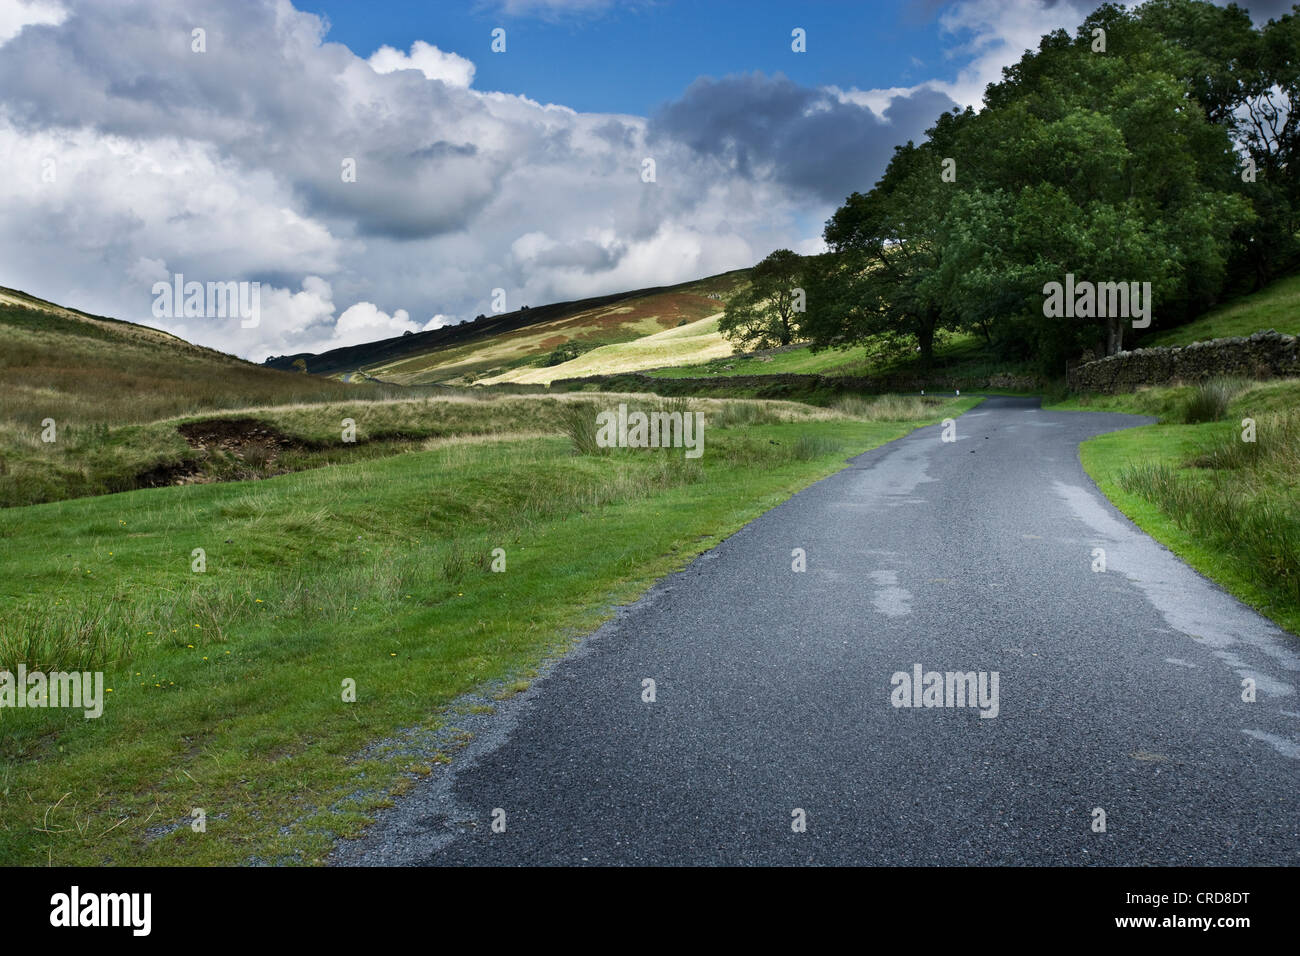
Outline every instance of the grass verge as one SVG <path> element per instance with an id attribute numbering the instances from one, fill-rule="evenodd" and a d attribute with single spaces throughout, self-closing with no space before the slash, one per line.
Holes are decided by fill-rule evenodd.
<path id="1" fill-rule="evenodd" d="M 1300 381 L 1282 381 L 1257 384 L 1239 383 L 1227 404 L 1222 383 L 1199 389 L 1183 386 L 1067 403 L 1092 408 L 1162 414 L 1161 424 L 1098 436 L 1081 445 L 1081 460 L 1086 470 L 1111 501 L 1133 521 L 1199 571 L 1292 633 L 1300 633 Z M 1243 440 L 1251 431 L 1242 424 L 1248 418 L 1253 424 L 1253 441 Z M 1209 413 L 1222 420 L 1198 422 Z"/>

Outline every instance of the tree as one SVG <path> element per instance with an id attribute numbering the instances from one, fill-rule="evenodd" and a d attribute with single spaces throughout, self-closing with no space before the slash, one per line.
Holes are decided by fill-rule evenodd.
<path id="1" fill-rule="evenodd" d="M 885 339 L 891 343 L 914 342 L 924 364 L 931 362 L 936 335 L 959 324 L 957 315 L 950 307 L 955 274 L 949 266 L 949 207 L 956 194 L 953 182 L 940 176 L 963 127 L 974 119 L 974 112 L 943 114 L 924 144 L 898 146 L 882 178 L 868 194 L 853 193 L 827 223 L 823 236 L 832 254 L 820 264 L 810 284 L 810 316 L 807 326 L 814 347 L 843 347 Z"/>
<path id="2" fill-rule="evenodd" d="M 724 314 L 719 323 L 719 330 L 726 338 L 747 348 L 762 349 L 788 345 L 801 336 L 799 315 L 804 311 L 806 296 L 803 286 L 804 266 L 802 258 L 789 249 L 777 249 L 751 269 L 749 285 L 727 302 Z"/>
<path id="3" fill-rule="evenodd" d="M 1031 290 L 1070 273 L 1085 281 L 1150 281 L 1156 302 L 1155 325 L 1171 325 L 1213 302 L 1223 287 L 1232 248 L 1231 234 L 1254 217 L 1249 205 L 1236 192 L 1236 164 L 1228 127 L 1209 118 L 1214 109 L 1223 114 L 1232 71 L 1187 64 L 1198 57 L 1141 19 L 1146 6 L 1133 13 L 1107 3 L 1089 15 L 1073 40 L 1062 30 L 1048 36 L 991 90 L 969 143 L 983 150 L 986 162 L 978 188 L 1003 195 L 1011 225 L 1007 242 L 998 248 L 1005 269 L 994 269 L 989 278 L 1005 288 L 1019 283 L 1029 305 L 1043 303 Z M 1130 317 L 1111 315 L 1069 320 L 1047 317 L 1032 307 L 1022 312 L 1021 328 L 1048 370 L 1090 346 L 1110 354 L 1122 349 Z M 1152 17 L 1182 15 L 1191 25 L 1171 32 L 1193 32 L 1201 21 L 1239 27 L 1241 17 L 1195 0 L 1172 0 L 1152 6 Z M 1091 44 L 1097 29 L 1106 31 L 1106 52 L 1094 52 Z M 1234 50 L 1241 39 L 1236 32 L 1220 46 Z M 1207 102 L 1197 104 L 1196 89 L 1204 89 Z"/>
<path id="4" fill-rule="evenodd" d="M 1059 371 L 1063 362 L 1088 349 L 1119 352 L 1133 316 L 1085 309 L 1045 315 L 1044 286 L 1069 274 L 1089 283 L 1150 282 L 1160 326 L 1211 303 L 1223 286 L 1235 234 L 1256 216 L 1241 191 L 1229 128 L 1247 71 L 1229 59 L 1245 42 L 1240 11 L 1219 11 L 1201 0 L 1160 0 L 1151 7 L 1150 23 L 1114 4 L 1100 5 L 1072 37 L 1062 29 L 1049 34 L 986 91 L 983 111 L 942 114 L 923 143 L 899 146 L 880 181 L 866 194 L 854 193 L 827 223 L 824 237 L 832 252 L 811 281 L 806 329 L 815 346 L 847 345 L 888 336 L 913 341 L 927 363 L 936 337 L 946 329 L 967 328 L 1007 354 L 1036 355 L 1045 371 Z M 1174 42 L 1204 21 L 1223 34 L 1190 49 Z M 1099 31 L 1106 32 L 1105 50 L 1093 48 Z"/>

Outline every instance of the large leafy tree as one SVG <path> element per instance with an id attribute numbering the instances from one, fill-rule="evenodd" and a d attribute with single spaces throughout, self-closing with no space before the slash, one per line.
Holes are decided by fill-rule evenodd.
<path id="1" fill-rule="evenodd" d="M 1252 217 L 1248 204 L 1232 194 L 1236 165 L 1226 128 L 1213 124 L 1189 97 L 1177 74 L 1180 64 L 1167 45 L 1148 35 L 1124 10 L 1105 6 L 1089 17 L 1073 41 L 1062 32 L 1045 38 L 1037 54 L 1026 55 L 1033 67 L 1010 75 L 989 99 L 996 104 L 980 116 L 980 137 L 972 146 L 986 153 L 986 176 L 973 187 L 1001 194 L 1013 226 L 998 250 L 1005 269 L 988 271 L 987 280 L 1004 288 L 1020 282 L 1030 307 L 1021 313 L 1020 331 L 1051 371 L 1084 347 L 1112 353 L 1122 348 L 1129 317 L 1049 318 L 1033 308 L 1044 283 L 1072 274 L 1079 280 L 1150 283 L 1156 302 L 1156 325 L 1184 316 L 1189 301 L 1212 301 L 1223 281 L 1232 231 Z M 1092 51 L 1096 29 L 1106 30 L 1107 52 Z"/>
<path id="2" fill-rule="evenodd" d="M 927 358 L 937 332 L 959 325 L 973 330 L 1006 350 L 1035 355 L 1052 371 L 1087 347 L 1112 352 L 1123 347 L 1128 317 L 1048 317 L 1043 314 L 1043 285 L 1071 273 L 1084 282 L 1151 282 L 1157 325 L 1188 313 L 1192 303 L 1210 303 L 1223 285 L 1235 230 L 1246 228 L 1257 216 L 1241 193 L 1230 124 L 1251 72 L 1219 58 L 1247 43 L 1238 15 L 1207 14 L 1197 0 L 1165 0 L 1150 23 L 1114 4 L 1100 6 L 1072 37 L 1063 30 L 1048 35 L 987 90 L 981 113 L 944 114 L 923 143 L 899 148 L 882 178 L 869 193 L 852 195 L 827 223 L 825 238 L 832 251 L 809 298 L 808 332 L 816 345 L 846 345 L 885 331 L 912 337 Z M 1170 36 L 1204 13 L 1205 22 L 1222 26 L 1223 36 L 1200 52 L 1179 48 Z M 956 177 L 942 177 L 945 160 L 954 161 Z M 1094 49 L 1099 30 L 1105 33 L 1105 50 Z"/>
<path id="3" fill-rule="evenodd" d="M 900 342 L 913 343 L 925 364 L 931 361 L 936 337 L 946 329 L 955 328 L 958 318 L 949 307 L 956 277 L 950 265 L 952 183 L 942 180 L 943 161 L 950 158 L 949 149 L 959 137 L 961 125 L 971 122 L 973 112 L 944 114 L 923 143 L 899 146 L 879 183 L 868 194 L 853 193 L 828 222 L 823 234 L 831 253 L 820 261 L 810 280 L 807 330 L 815 347 L 850 346 L 884 336 Z"/>
<path id="4" fill-rule="evenodd" d="M 1223 8 L 1203 0 L 1151 0 L 1134 11 L 1135 38 L 1161 40 L 1191 98 L 1200 104 L 1209 122 L 1227 130 L 1244 166 L 1253 171 L 1235 178 L 1233 187 L 1252 207 L 1253 217 L 1234 231 L 1228 284 L 1249 282 L 1257 287 L 1300 263 L 1300 246 L 1297 242 L 1300 173 L 1295 164 L 1300 119 L 1300 18 L 1293 12 L 1256 30 L 1247 11 L 1232 3 Z M 1191 297 L 1189 312 L 1202 303 Z"/>
<path id="5" fill-rule="evenodd" d="M 719 329 L 725 337 L 747 348 L 764 349 L 791 344 L 801 337 L 800 325 L 806 299 L 806 291 L 803 287 L 804 259 L 789 249 L 777 249 L 751 269 L 749 284 L 727 302 L 725 312 L 719 323 Z"/>

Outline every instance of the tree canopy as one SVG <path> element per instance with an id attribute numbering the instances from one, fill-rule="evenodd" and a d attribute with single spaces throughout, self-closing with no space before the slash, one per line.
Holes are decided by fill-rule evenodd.
<path id="1" fill-rule="evenodd" d="M 1300 119 L 1292 108 L 1300 94 L 1300 9 L 1257 29 L 1243 9 L 1195 0 L 1154 0 L 1131 11 L 1108 2 L 1095 10 L 1073 35 L 1055 30 L 986 89 L 983 108 L 940 115 L 924 142 L 901 145 L 871 191 L 852 194 L 825 225 L 829 253 L 807 266 L 808 310 L 801 329 L 816 348 L 849 346 L 881 335 L 903 338 L 929 359 L 936 335 L 949 328 L 973 331 L 1004 353 L 1036 357 L 1052 372 L 1088 348 L 1111 353 L 1124 347 L 1128 316 L 1048 316 L 1043 308 L 1045 285 L 1070 275 L 1086 282 L 1150 283 L 1156 328 L 1184 321 L 1211 305 L 1227 290 L 1258 284 L 1300 263 L 1296 238 L 1299 203 L 1295 158 Z"/>
<path id="2" fill-rule="evenodd" d="M 800 317 L 804 310 L 805 293 L 801 285 L 804 266 L 802 258 L 789 249 L 777 249 L 750 270 L 750 285 L 728 301 L 719 328 L 723 335 L 749 348 L 762 349 L 788 345 L 800 337 Z"/>

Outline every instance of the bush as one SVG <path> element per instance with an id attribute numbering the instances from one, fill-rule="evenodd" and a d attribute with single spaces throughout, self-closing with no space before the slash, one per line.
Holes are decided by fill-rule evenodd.
<path id="1" fill-rule="evenodd" d="M 573 360 L 585 353 L 601 346 L 602 343 L 586 342 L 574 341 L 567 342 L 559 346 L 541 360 L 542 367 L 552 367 Z"/>

